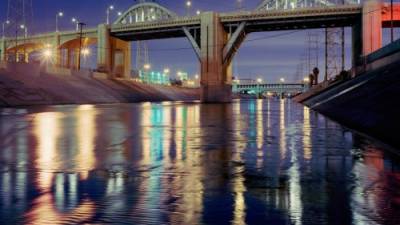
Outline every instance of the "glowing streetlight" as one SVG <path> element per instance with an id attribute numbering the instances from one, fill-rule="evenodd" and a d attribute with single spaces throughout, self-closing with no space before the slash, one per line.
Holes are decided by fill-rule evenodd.
<path id="1" fill-rule="evenodd" d="M 77 20 L 74 16 L 71 20 L 73 24 L 74 23 L 76 26 L 76 31 L 79 31 L 79 23 L 78 18 Z"/>
<path id="2" fill-rule="evenodd" d="M 90 55 L 90 49 L 86 48 L 82 49 L 82 55 L 86 57 L 86 56 Z"/>
<path id="3" fill-rule="evenodd" d="M 285 82 L 285 79 L 284 78 L 280 78 L 280 82 L 283 83 Z"/>
<path id="4" fill-rule="evenodd" d="M 21 26 L 20 24 L 20 29 L 24 30 L 24 36 L 26 39 L 28 31 L 27 28 L 28 30 L 27 25 L 26 27 L 23 23 Z"/>
<path id="5" fill-rule="evenodd" d="M 187 12 L 187 16 L 190 16 L 190 9 L 192 5 L 192 2 L 189 0 L 186 2 Z"/>
<path id="6" fill-rule="evenodd" d="M 197 80 L 199 79 L 199 75 L 197 73 L 195 76 L 196 81 Z"/>
<path id="7" fill-rule="evenodd" d="M 106 24 L 109 25 L 110 24 L 109 19 L 109 15 L 111 10 L 114 10 L 114 6 L 112 5 L 111 5 L 107 8 L 106 12 L 107 16 L 106 20 Z"/>
<path id="8" fill-rule="evenodd" d="M 146 70 L 150 70 L 151 69 L 151 65 L 147 63 L 144 65 L 144 69 Z"/>
<path id="9" fill-rule="evenodd" d="M 6 21 L 2 23 L 2 29 L 3 27 L 2 32 L 3 38 L 5 38 L 5 26 L 10 24 L 10 22 L 11 21 L 7 20 Z"/>
<path id="10" fill-rule="evenodd" d="M 306 77 L 302 80 L 306 83 L 308 83 L 310 81 L 309 77 Z"/>
<path id="11" fill-rule="evenodd" d="M 26 39 L 28 34 L 28 30 L 27 26 L 26 26 L 23 24 L 21 24 L 20 27 L 20 29 L 24 30 L 24 50 L 23 48 L 24 54 L 24 60 L 26 63 L 26 45 L 25 47 Z"/>
<path id="12" fill-rule="evenodd" d="M 62 12 L 58 12 L 56 15 L 56 32 L 59 32 L 58 25 L 58 19 L 64 16 L 64 13 Z"/>
<path id="13" fill-rule="evenodd" d="M 118 12 L 118 14 L 117 12 L 118 16 L 122 16 L 122 12 Z"/>
<path id="14" fill-rule="evenodd" d="M 170 73 L 170 69 L 169 68 L 165 68 L 163 72 L 165 73 L 163 74 L 169 74 Z"/>
<path id="15" fill-rule="evenodd" d="M 260 78 L 258 78 L 257 81 L 257 83 L 260 83 L 258 84 L 262 83 L 263 80 Z"/>
<path id="16" fill-rule="evenodd" d="M 52 56 L 52 51 L 49 49 L 45 49 L 43 53 L 44 58 L 47 60 L 49 60 Z"/>
<path id="17" fill-rule="evenodd" d="M 199 11 L 198 9 L 196 12 L 196 15 L 200 15 L 201 13 L 200 9 Z"/>

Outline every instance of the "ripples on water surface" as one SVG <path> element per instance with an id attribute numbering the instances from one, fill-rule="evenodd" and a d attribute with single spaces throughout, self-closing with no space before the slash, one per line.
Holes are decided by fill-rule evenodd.
<path id="1" fill-rule="evenodd" d="M 286 100 L 253 100 L 224 105 L 207 105 L 179 103 L 146 103 L 140 104 L 61 106 L 42 108 L 16 109 L 2 109 L 0 119 L 0 223 L 11 224 L 236 224 L 400 224 L 400 180 L 398 159 L 370 140 L 358 136 L 344 129 L 336 123 L 302 106 Z"/>

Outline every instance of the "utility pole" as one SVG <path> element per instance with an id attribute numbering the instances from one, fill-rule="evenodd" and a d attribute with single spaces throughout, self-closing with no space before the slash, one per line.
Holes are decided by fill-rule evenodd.
<path id="1" fill-rule="evenodd" d="M 78 68 L 76 69 L 80 70 L 81 66 L 81 60 L 82 44 L 83 30 L 83 26 L 87 25 L 86 24 L 81 22 L 78 23 L 80 31 L 79 36 L 79 45 L 78 60 Z"/>

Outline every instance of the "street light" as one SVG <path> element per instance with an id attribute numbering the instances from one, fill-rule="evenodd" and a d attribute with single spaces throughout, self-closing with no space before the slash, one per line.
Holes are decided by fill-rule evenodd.
<path id="1" fill-rule="evenodd" d="M 89 55 L 90 55 L 90 49 L 86 48 L 82 49 L 82 55 L 86 57 Z"/>
<path id="2" fill-rule="evenodd" d="M 9 19 L 8 21 L 7 19 L 6 21 L 2 23 L 2 29 L 3 27 L 2 31 L 2 35 L 4 35 L 1 37 L 5 38 L 5 25 L 9 25 L 10 23 Z"/>
<path id="3" fill-rule="evenodd" d="M 24 62 L 26 62 L 26 57 L 25 59 L 26 55 L 26 45 L 25 47 L 27 35 L 28 30 L 27 25 L 26 27 L 23 23 L 21 26 L 20 24 L 20 29 L 24 30 L 24 50 L 23 48 L 24 54 Z"/>
<path id="4" fill-rule="evenodd" d="M 196 12 L 196 15 L 200 15 L 201 13 L 200 9 L 199 11 L 198 9 Z"/>
<path id="5" fill-rule="evenodd" d="M 107 8 L 106 12 L 107 16 L 106 20 L 106 24 L 109 25 L 110 24 L 109 19 L 109 15 L 111 10 L 114 10 L 114 6 L 112 5 L 111 5 Z"/>
<path id="6" fill-rule="evenodd" d="M 187 11 L 187 15 L 189 18 L 190 14 L 190 9 L 192 5 L 192 2 L 189 0 L 186 2 Z"/>
<path id="7" fill-rule="evenodd" d="M 146 70 L 150 70 L 151 69 L 151 65 L 147 63 L 143 65 L 145 66 L 143 68 Z"/>
<path id="8" fill-rule="evenodd" d="M 285 79 L 284 78 L 280 78 L 280 82 L 283 83 L 285 82 Z"/>
<path id="9" fill-rule="evenodd" d="M 75 23 L 76 27 L 76 31 L 79 31 L 79 21 L 75 18 L 74 17 L 71 19 L 72 23 Z"/>
<path id="10" fill-rule="evenodd" d="M 169 74 L 170 73 L 170 69 L 169 68 L 165 68 L 163 72 L 165 73 L 163 74 Z"/>
<path id="11" fill-rule="evenodd" d="M 56 15 L 56 32 L 59 32 L 58 25 L 58 19 L 59 17 L 63 17 L 64 13 L 62 12 L 58 12 Z"/>
<path id="12" fill-rule="evenodd" d="M 122 12 L 118 12 L 118 14 L 117 12 L 118 16 L 122 16 Z"/>

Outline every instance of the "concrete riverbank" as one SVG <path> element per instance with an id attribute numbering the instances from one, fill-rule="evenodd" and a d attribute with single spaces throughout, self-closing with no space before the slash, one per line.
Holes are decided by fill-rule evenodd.
<path id="1" fill-rule="evenodd" d="M 313 90 L 296 98 L 297 101 L 351 128 L 362 132 L 377 138 L 395 147 L 400 147 L 400 140 L 397 133 L 400 126 L 400 105 L 398 104 L 400 95 L 400 42 L 398 41 L 372 54 L 368 57 L 370 60 L 366 66 L 366 70 L 351 80 L 337 83 L 328 87 L 323 90 Z"/>
<path id="2" fill-rule="evenodd" d="M 44 69 L 40 65 L 20 64 L 12 64 L 4 65 L 0 66 L 0 107 L 5 107 L 35 105 L 72 104 L 88 104 L 111 103 L 137 102 L 148 101 L 189 101 L 198 100 L 200 93 L 199 89 L 193 89 L 169 86 L 151 85 L 124 79 L 108 79 L 105 74 L 100 74 L 89 71 L 74 71 L 51 68 Z"/>

